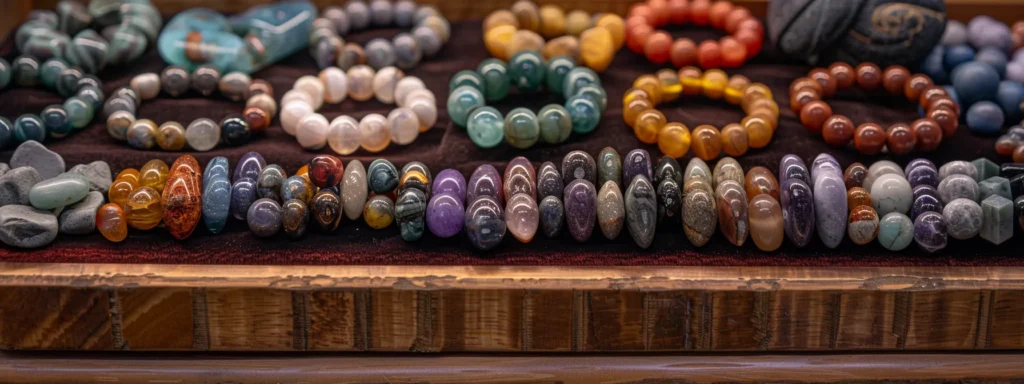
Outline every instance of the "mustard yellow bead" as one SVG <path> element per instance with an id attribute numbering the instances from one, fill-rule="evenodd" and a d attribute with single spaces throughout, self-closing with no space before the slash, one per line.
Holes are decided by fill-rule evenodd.
<path id="1" fill-rule="evenodd" d="M 486 17 L 483 23 L 483 31 L 488 31 L 496 27 L 504 25 L 508 25 L 518 29 L 519 25 L 518 20 L 512 12 L 506 9 L 501 9 L 493 12 Z"/>
<path id="2" fill-rule="evenodd" d="M 500 25 L 486 31 L 484 37 L 485 47 L 492 56 L 506 61 L 510 58 L 507 55 L 507 47 L 518 29 L 516 27 L 509 25 Z"/>
<path id="3" fill-rule="evenodd" d="M 760 117 L 749 116 L 743 119 L 742 124 L 747 133 L 749 145 L 752 148 L 762 148 L 766 146 L 771 142 L 773 131 L 769 123 Z"/>
<path id="4" fill-rule="evenodd" d="M 535 51 L 539 52 L 543 50 L 545 42 L 541 36 L 535 32 L 529 30 L 521 29 L 515 32 L 509 41 L 506 47 L 506 55 L 510 58 L 517 53 L 525 51 Z"/>
<path id="5" fill-rule="evenodd" d="M 744 111 L 748 113 L 748 114 L 758 109 L 768 109 L 772 114 L 779 115 L 779 108 L 777 103 L 773 100 L 769 98 L 755 98 L 744 106 Z"/>
<path id="6" fill-rule="evenodd" d="M 146 163 L 139 171 L 140 186 L 145 187 L 150 187 L 159 192 L 163 191 L 169 175 L 169 167 L 164 161 L 157 159 L 153 159 Z"/>
<path id="7" fill-rule="evenodd" d="M 140 187 L 140 172 L 132 167 L 121 171 L 115 178 L 108 190 L 108 200 L 122 207 L 125 207 L 129 197 L 132 192 Z"/>
<path id="8" fill-rule="evenodd" d="M 712 69 L 705 72 L 702 80 L 703 94 L 709 98 L 714 99 L 721 99 L 724 95 L 726 86 L 728 82 L 728 78 L 724 71 L 716 69 Z"/>
<path id="9" fill-rule="evenodd" d="M 510 11 L 515 15 L 521 28 L 534 32 L 539 31 L 540 25 L 540 16 L 538 6 L 530 0 L 519 0 L 510 7 Z"/>
<path id="10" fill-rule="evenodd" d="M 660 88 L 663 101 L 671 101 L 678 98 L 682 91 L 683 87 L 678 76 L 677 72 L 671 69 L 662 69 L 657 72 L 656 75 L 660 83 Z"/>
<path id="11" fill-rule="evenodd" d="M 549 4 L 541 6 L 539 10 L 540 18 L 540 32 L 542 36 L 548 39 L 551 39 L 565 34 L 565 14 L 562 8 L 558 6 Z"/>
<path id="12" fill-rule="evenodd" d="M 659 133 L 661 129 L 667 122 L 666 117 L 659 111 L 655 109 L 649 109 L 639 114 L 634 125 L 634 132 L 636 136 L 642 143 L 653 144 L 657 142 Z"/>
<path id="13" fill-rule="evenodd" d="M 654 105 L 650 100 L 641 98 L 637 98 L 624 105 L 623 114 L 623 118 L 626 124 L 631 127 L 634 127 L 637 117 L 644 111 L 651 109 Z"/>
<path id="14" fill-rule="evenodd" d="M 151 229 L 159 225 L 162 220 L 163 214 L 163 206 L 161 198 L 161 194 L 154 189 L 149 187 L 141 187 L 134 191 L 129 195 L 125 210 L 128 223 L 131 227 L 141 230 L 146 230 Z"/>
<path id="15" fill-rule="evenodd" d="M 700 125 L 694 129 L 692 133 L 692 148 L 694 155 L 706 161 L 712 160 L 718 157 L 722 150 L 722 144 L 720 132 L 714 126 L 708 125 Z"/>
<path id="16" fill-rule="evenodd" d="M 618 15 L 610 13 L 605 13 L 598 18 L 595 23 L 595 26 L 603 28 L 607 30 L 611 33 L 615 52 L 621 49 L 625 41 L 626 29 L 624 20 Z"/>
<path id="17" fill-rule="evenodd" d="M 691 137 L 690 130 L 685 125 L 675 122 L 664 125 L 658 135 L 657 144 L 662 153 L 673 158 L 680 158 L 686 155 L 689 150 L 691 143 Z"/>
<path id="18" fill-rule="evenodd" d="M 761 118 L 765 120 L 769 125 L 773 131 L 777 129 L 779 116 L 773 113 L 767 108 L 757 108 L 747 115 Z"/>
<path id="19" fill-rule="evenodd" d="M 391 225 L 394 219 L 394 204 L 387 196 L 381 195 L 374 195 L 364 205 L 363 217 L 365 222 L 372 228 L 377 229 L 384 229 Z"/>
<path id="20" fill-rule="evenodd" d="M 749 79 L 741 75 L 733 75 L 729 80 L 726 89 L 724 99 L 731 104 L 738 105 L 742 102 L 744 91 L 750 84 Z"/>
<path id="21" fill-rule="evenodd" d="M 733 123 L 725 126 L 721 131 L 722 148 L 725 153 L 730 156 L 741 156 L 748 150 L 749 146 L 748 137 L 747 133 L 740 124 Z"/>
<path id="22" fill-rule="evenodd" d="M 574 36 L 561 36 L 548 41 L 544 46 L 542 53 L 545 59 L 549 60 L 558 56 L 569 56 L 578 62 L 580 61 L 580 43 L 578 38 Z"/>
<path id="23" fill-rule="evenodd" d="M 703 73 L 698 67 L 688 66 L 679 70 L 678 75 L 683 86 L 682 94 L 697 95 L 702 92 L 703 82 Z"/>
<path id="24" fill-rule="evenodd" d="M 648 100 L 650 99 L 649 95 L 643 89 L 637 88 L 631 88 L 626 91 L 623 97 L 623 105 L 627 105 L 632 101 L 638 98 Z"/>
<path id="25" fill-rule="evenodd" d="M 654 75 L 646 74 L 637 78 L 632 85 L 635 88 L 640 88 L 647 92 L 652 103 L 656 105 L 660 103 L 662 99 L 661 90 L 661 83 Z"/>
<path id="26" fill-rule="evenodd" d="M 589 13 L 579 10 L 574 10 L 567 15 L 566 22 L 566 33 L 570 35 L 578 36 L 582 34 L 582 32 L 591 27 L 591 17 Z"/>
<path id="27" fill-rule="evenodd" d="M 591 28 L 584 31 L 580 36 L 580 54 L 582 64 L 598 72 L 603 72 L 611 63 L 615 54 L 614 44 L 611 33 L 607 29 L 601 28 Z"/>

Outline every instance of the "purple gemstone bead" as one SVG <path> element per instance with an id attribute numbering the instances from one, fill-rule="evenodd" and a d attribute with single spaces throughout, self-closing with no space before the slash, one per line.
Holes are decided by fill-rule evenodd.
<path id="1" fill-rule="evenodd" d="M 232 182 L 234 182 L 244 178 L 249 178 L 255 180 L 259 180 L 259 175 L 266 166 L 267 164 L 263 156 L 255 152 L 249 152 L 243 155 L 236 165 L 232 178 Z"/>
<path id="2" fill-rule="evenodd" d="M 908 162 L 904 169 L 904 174 L 909 175 L 912 170 L 920 166 L 927 166 L 934 169 L 938 169 L 936 165 L 931 161 L 927 159 L 923 158 L 918 158 Z"/>
<path id="3" fill-rule="evenodd" d="M 505 199 L 509 200 L 516 194 L 523 193 L 528 194 L 531 198 L 536 198 L 536 172 L 532 163 L 526 158 L 522 156 L 517 156 L 510 161 L 505 168 L 503 184 Z"/>
<path id="4" fill-rule="evenodd" d="M 795 178 L 803 181 L 806 185 L 810 185 L 811 181 L 810 172 L 803 160 L 798 156 L 791 154 L 787 154 L 781 159 L 778 173 L 779 177 L 779 184 L 783 183 L 787 180 Z"/>
<path id="5" fill-rule="evenodd" d="M 918 245 L 926 251 L 933 253 L 944 248 L 947 243 L 947 226 L 942 214 L 937 212 L 925 212 L 919 216 L 914 221 L 914 238 Z"/>
<path id="6" fill-rule="evenodd" d="M 243 178 L 233 183 L 231 191 L 230 210 L 232 216 L 239 220 L 246 220 L 249 208 L 258 198 L 257 185 L 256 180 L 249 178 Z"/>
<path id="7" fill-rule="evenodd" d="M 434 194 L 431 199 L 427 207 L 426 216 L 426 223 L 429 230 L 436 236 L 443 238 L 447 238 L 456 235 L 462 230 L 465 221 L 463 204 L 460 198 L 452 194 Z"/>
<path id="8" fill-rule="evenodd" d="M 810 241 L 815 229 L 815 203 L 811 187 L 802 179 L 798 177 L 793 177 L 781 183 L 780 200 L 784 221 L 784 229 L 787 236 L 794 245 L 801 247 L 806 246 Z"/>
<path id="9" fill-rule="evenodd" d="M 597 168 L 595 160 L 586 152 L 577 150 L 569 153 L 564 157 L 561 166 L 561 172 L 564 184 L 569 185 L 573 180 L 580 179 L 586 180 L 593 184 L 596 180 L 596 176 Z"/>
<path id="10" fill-rule="evenodd" d="M 496 168 L 488 164 L 478 166 L 471 176 L 466 191 L 466 201 L 473 201 L 480 196 L 492 196 L 501 205 L 503 201 L 502 197 L 503 189 L 501 175 Z"/>
<path id="11" fill-rule="evenodd" d="M 460 206 L 465 202 L 467 185 L 464 176 L 458 171 L 454 169 L 445 169 L 436 175 L 431 188 L 433 195 L 451 195 L 460 201 Z"/>
<path id="12" fill-rule="evenodd" d="M 623 182 L 627 185 L 631 185 L 635 176 L 640 175 L 646 177 L 649 181 L 653 180 L 653 169 L 650 154 L 645 149 L 635 149 L 627 153 L 623 160 Z"/>
<path id="13" fill-rule="evenodd" d="M 559 234 L 564 222 L 565 211 L 560 197 L 554 196 L 546 196 L 541 202 L 538 207 L 540 214 L 540 220 L 541 228 L 545 235 L 550 238 L 554 238 Z"/>
<path id="14" fill-rule="evenodd" d="M 553 196 L 561 198 L 564 190 L 564 182 L 556 166 L 551 162 L 544 162 L 538 170 L 537 175 L 537 181 L 538 199 L 542 200 L 546 197 Z"/>
<path id="15" fill-rule="evenodd" d="M 250 206 L 247 212 L 247 222 L 251 232 L 258 237 L 269 237 L 274 235 L 280 230 L 282 223 L 282 210 L 280 205 L 274 199 L 264 198 L 256 201 Z"/>
<path id="16" fill-rule="evenodd" d="M 828 162 L 813 168 L 812 173 L 817 169 L 818 175 L 812 176 L 814 180 L 813 195 L 815 206 L 816 226 L 819 237 L 828 248 L 836 248 L 846 236 L 846 227 L 848 220 L 847 192 L 843 178 L 841 174 L 822 169 L 831 166 Z"/>
<path id="17" fill-rule="evenodd" d="M 911 206 L 910 215 L 911 220 L 915 220 L 921 214 L 925 212 L 942 212 L 944 207 L 937 189 L 930 185 L 925 184 L 914 187 L 913 192 L 913 201 Z"/>
<path id="18" fill-rule="evenodd" d="M 823 172 L 832 172 L 840 177 L 842 181 L 843 169 L 834 157 L 825 153 L 818 155 L 812 164 L 811 171 L 811 182 L 809 185 L 814 185 Z"/>
<path id="19" fill-rule="evenodd" d="M 596 189 L 588 180 L 578 179 L 571 182 L 564 190 L 564 203 L 569 231 L 573 238 L 580 242 L 584 242 L 591 236 L 596 220 Z"/>
<path id="20" fill-rule="evenodd" d="M 490 249 L 501 243 L 506 231 L 506 224 L 503 211 L 497 200 L 489 195 L 482 195 L 471 202 L 466 211 L 465 216 L 465 228 L 470 241 L 473 245 L 479 249 L 484 250 Z"/>
<path id="21" fill-rule="evenodd" d="M 937 169 L 927 166 L 917 166 L 909 171 L 907 174 L 907 179 L 911 186 L 914 187 L 921 185 L 925 185 L 937 187 L 940 181 Z"/>

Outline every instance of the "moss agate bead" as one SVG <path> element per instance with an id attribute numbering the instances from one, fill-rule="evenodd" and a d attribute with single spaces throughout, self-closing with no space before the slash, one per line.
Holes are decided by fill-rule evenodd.
<path id="1" fill-rule="evenodd" d="M 506 115 L 504 123 L 505 140 L 514 147 L 521 149 L 529 148 L 538 141 L 540 133 L 537 116 L 531 111 L 525 108 L 515 108 Z"/>
<path id="2" fill-rule="evenodd" d="M 540 140 L 549 144 L 556 144 L 561 143 L 567 140 L 573 130 L 573 121 L 568 110 L 560 105 L 554 104 L 548 104 L 539 111 L 537 118 L 540 131 Z"/>
<path id="3" fill-rule="evenodd" d="M 496 101 L 504 99 L 508 95 L 510 88 L 510 82 L 508 65 L 505 62 L 498 59 L 491 58 L 485 60 L 478 65 L 477 72 L 481 75 L 483 86 L 482 90 L 487 101 Z"/>
<path id="4" fill-rule="evenodd" d="M 462 85 L 453 90 L 448 99 L 447 105 L 448 113 L 454 123 L 461 127 L 466 127 L 469 117 L 473 110 L 484 106 L 484 97 L 480 90 L 472 86 Z"/>
<path id="5" fill-rule="evenodd" d="M 399 181 L 398 169 L 390 161 L 383 159 L 377 159 L 372 162 L 367 169 L 368 184 L 371 191 L 377 194 L 388 194 L 397 188 Z"/>
<path id="6" fill-rule="evenodd" d="M 452 77 L 449 82 L 449 90 L 454 90 L 462 86 L 470 86 L 481 92 L 484 92 L 486 88 L 483 76 L 475 71 L 467 70 L 461 70 Z"/>
<path id="7" fill-rule="evenodd" d="M 498 200 L 490 196 L 483 195 L 478 197 L 471 201 L 466 210 L 464 226 L 471 244 L 478 249 L 483 250 L 491 249 L 498 245 L 504 237 L 506 230 L 506 223 L 503 210 Z"/>
<path id="8" fill-rule="evenodd" d="M 599 105 L 589 98 L 581 95 L 571 97 L 566 103 L 565 107 L 572 119 L 573 127 L 573 131 L 579 134 L 584 134 L 592 132 L 597 126 L 600 120 L 601 111 Z"/>
<path id="9" fill-rule="evenodd" d="M 526 51 L 515 54 L 510 60 L 508 65 L 510 82 L 516 85 L 520 91 L 530 92 L 538 90 L 544 82 L 546 71 L 547 70 L 543 59 L 538 52 L 531 51 Z"/>
<path id="10" fill-rule="evenodd" d="M 564 82 L 567 75 L 576 65 L 575 61 L 570 56 L 557 56 L 549 60 L 546 67 L 546 72 L 545 83 L 548 90 L 556 94 L 564 94 Z"/>
<path id="11" fill-rule="evenodd" d="M 467 124 L 467 133 L 471 141 L 478 146 L 482 148 L 492 148 L 500 144 L 504 136 L 504 120 L 502 115 L 497 109 L 487 106 L 477 108 L 470 114 Z"/>

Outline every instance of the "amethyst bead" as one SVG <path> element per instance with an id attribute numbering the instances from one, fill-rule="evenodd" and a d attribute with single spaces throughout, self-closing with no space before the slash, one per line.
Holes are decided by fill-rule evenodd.
<path id="1" fill-rule="evenodd" d="M 566 221 L 571 235 L 579 242 L 584 242 L 591 236 L 596 219 L 596 189 L 589 181 L 582 179 L 577 179 L 568 184 L 564 191 L 564 201 Z"/>
<path id="2" fill-rule="evenodd" d="M 547 237 L 552 238 L 559 235 L 563 225 L 565 212 L 564 207 L 560 198 L 555 196 L 546 196 L 540 203 L 538 207 L 540 214 L 540 223 L 542 231 Z"/>
<path id="3" fill-rule="evenodd" d="M 815 217 L 816 226 L 819 237 L 828 248 L 836 248 L 846 236 L 846 227 L 848 220 L 848 212 L 846 188 L 842 175 L 837 171 L 829 170 L 832 164 L 828 162 L 819 163 L 816 161 L 815 167 L 812 171 L 812 178 L 814 179 L 813 196 L 815 204 Z"/>
<path id="4" fill-rule="evenodd" d="M 937 170 L 938 169 L 935 164 L 931 161 L 927 159 L 923 158 L 918 158 L 913 160 L 912 160 L 905 166 L 904 171 L 905 175 L 910 175 L 911 171 L 920 166 L 926 166 Z"/>
<path id="5" fill-rule="evenodd" d="M 274 235 L 280 230 L 282 222 L 282 210 L 280 205 L 274 199 L 264 198 L 256 201 L 251 205 L 247 211 L 246 219 L 251 232 L 258 237 L 269 237 Z"/>
<path id="6" fill-rule="evenodd" d="M 781 159 L 778 174 L 778 180 L 780 185 L 790 179 L 798 179 L 803 181 L 806 185 L 810 185 L 811 181 L 811 177 L 810 172 L 802 159 L 794 154 L 787 154 Z"/>
<path id="7" fill-rule="evenodd" d="M 436 175 L 431 189 L 434 196 L 441 195 L 449 195 L 460 201 L 460 207 L 465 200 L 467 187 L 466 180 L 460 172 L 454 169 L 445 169 Z"/>
<path id="8" fill-rule="evenodd" d="M 936 188 L 930 185 L 920 185 L 913 188 L 913 201 L 911 206 L 909 218 L 914 221 L 920 215 L 925 212 L 942 212 L 944 207 L 939 194 Z"/>
<path id="9" fill-rule="evenodd" d="M 597 170 L 595 160 L 586 152 L 577 150 L 569 153 L 564 157 L 561 166 L 561 172 L 564 184 L 568 185 L 574 180 L 581 179 L 589 181 L 592 185 L 596 180 L 596 174 Z"/>
<path id="10" fill-rule="evenodd" d="M 646 177 L 649 182 L 653 182 L 653 169 L 650 154 L 645 149 L 635 149 L 627 153 L 623 160 L 623 181 L 625 185 L 631 185 L 634 178 L 638 175 Z"/>
<path id="11" fill-rule="evenodd" d="M 810 186 L 816 184 L 818 179 L 823 172 L 833 172 L 840 177 L 840 181 L 842 181 L 843 169 L 834 157 L 826 153 L 822 153 L 817 156 L 812 164 L 811 171 L 811 181 Z"/>
<path id="12" fill-rule="evenodd" d="M 230 211 L 232 216 L 239 220 L 246 220 L 250 206 L 257 200 L 258 195 L 257 188 L 257 184 L 255 180 L 250 178 L 243 178 L 233 183 L 231 190 Z"/>
<path id="13" fill-rule="evenodd" d="M 435 194 L 429 201 L 426 212 L 426 223 L 429 230 L 436 236 L 443 238 L 451 237 L 459 233 L 463 228 L 465 221 L 465 214 L 463 205 L 460 198 L 451 194 Z"/>
<path id="14" fill-rule="evenodd" d="M 504 195 L 506 200 L 510 200 L 513 196 L 520 193 L 524 193 L 528 195 L 532 198 L 536 198 L 536 187 L 535 183 L 536 177 L 536 173 L 534 167 L 529 160 L 521 156 L 517 156 L 510 161 L 505 168 L 503 185 L 504 187 Z"/>
<path id="15" fill-rule="evenodd" d="M 478 166 L 471 176 L 466 191 L 466 201 L 474 201 L 477 197 L 484 196 L 492 196 L 500 205 L 503 201 L 502 197 L 503 191 L 501 175 L 496 168 L 488 164 Z"/>
<path id="16" fill-rule="evenodd" d="M 785 233 L 792 243 L 798 247 L 806 246 L 810 241 L 815 229 L 815 203 L 811 187 L 800 177 L 792 177 L 781 184 L 780 199 L 783 215 Z"/>
<path id="17" fill-rule="evenodd" d="M 538 198 L 542 201 L 545 197 L 552 196 L 561 197 L 564 190 L 564 182 L 556 166 L 551 162 L 546 162 L 541 165 L 537 172 L 537 186 Z"/>
<path id="18" fill-rule="evenodd" d="M 947 243 L 947 226 L 942 214 L 937 212 L 925 212 L 919 216 L 914 221 L 914 239 L 921 248 L 928 252 L 935 252 L 944 248 Z"/>
<path id="19" fill-rule="evenodd" d="M 906 175 L 908 181 L 912 187 L 916 187 L 920 185 L 929 185 L 935 187 L 939 185 L 940 180 L 938 170 L 930 165 L 922 164 L 912 168 L 908 164 Z"/>
<path id="20" fill-rule="evenodd" d="M 243 155 L 236 165 L 232 178 L 233 183 L 243 178 L 249 178 L 253 180 L 258 180 L 260 174 L 267 164 L 263 156 L 255 152 L 249 152 Z"/>
<path id="21" fill-rule="evenodd" d="M 506 225 L 503 211 L 497 199 L 489 195 L 481 195 L 472 201 L 467 208 L 465 216 L 465 228 L 470 242 L 477 248 L 481 250 L 488 250 L 500 244 L 506 232 Z"/>

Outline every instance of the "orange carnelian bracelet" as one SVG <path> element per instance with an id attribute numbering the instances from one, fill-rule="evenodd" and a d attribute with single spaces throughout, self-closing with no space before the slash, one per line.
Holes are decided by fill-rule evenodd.
<path id="1" fill-rule="evenodd" d="M 722 70 L 714 69 L 702 73 L 700 69 L 691 66 L 682 68 L 677 72 L 670 69 L 661 70 L 654 75 L 649 74 L 641 76 L 635 80 L 632 87 L 623 96 L 623 118 L 641 142 L 652 144 L 657 143 L 659 148 L 665 155 L 675 158 L 682 158 L 693 145 L 694 155 L 706 161 L 717 158 L 723 150 L 730 156 L 741 156 L 750 148 L 763 148 L 770 142 L 778 124 L 779 110 L 770 90 L 765 84 L 753 83 L 742 75 L 727 76 Z M 727 125 L 720 130 L 712 125 L 699 125 L 692 132 L 682 123 L 668 122 L 664 114 L 655 107 L 662 102 L 675 100 L 682 95 L 701 95 L 714 99 L 725 99 L 728 103 L 741 106 L 747 115 L 741 122 Z"/>
<path id="2" fill-rule="evenodd" d="M 706 69 L 722 67 L 731 68 L 738 67 L 761 51 L 764 35 L 764 28 L 761 22 L 753 16 L 747 8 L 734 5 L 728 1 L 692 0 L 649 0 L 631 8 L 626 21 L 626 45 L 635 52 L 644 54 L 650 61 L 659 64 L 669 61 L 678 68 L 695 64 Z M 717 40 L 705 40 L 698 45 L 690 38 L 679 38 L 674 41 L 668 32 L 657 28 L 672 24 L 683 24 L 688 22 L 698 26 L 709 25 L 714 28 L 724 31 L 730 35 Z"/>

